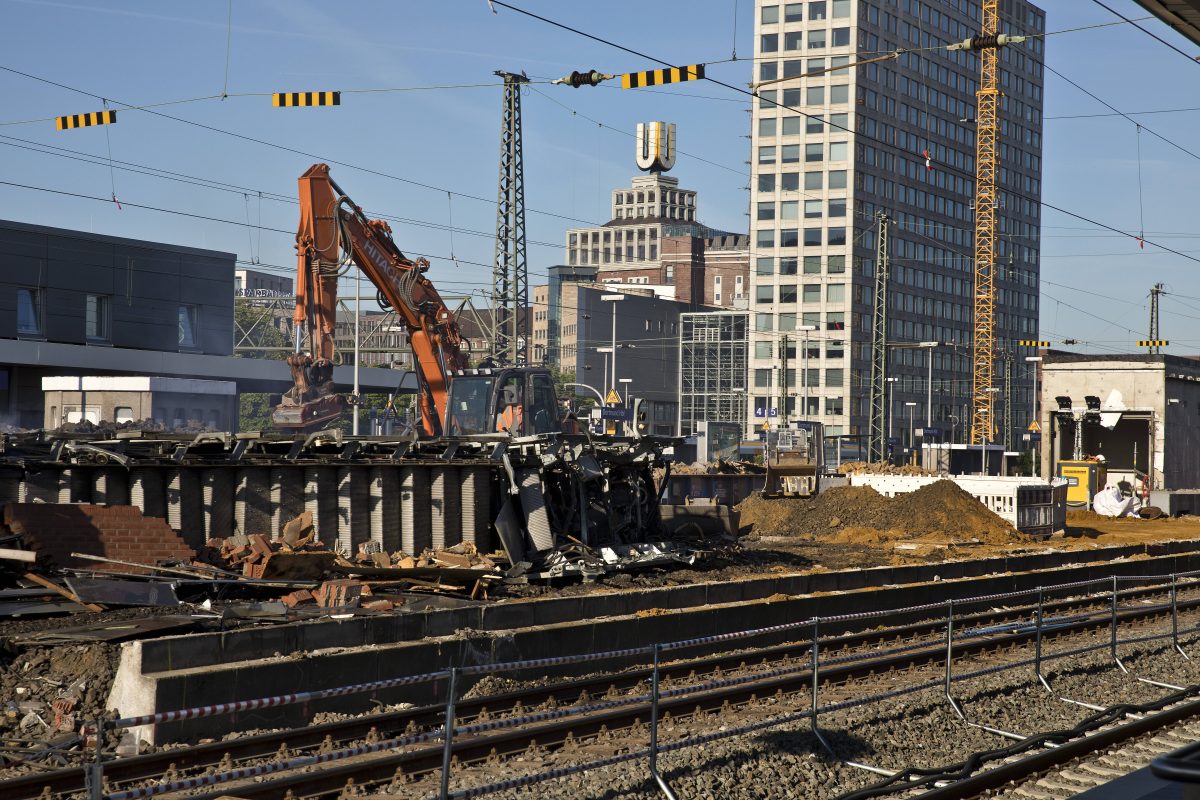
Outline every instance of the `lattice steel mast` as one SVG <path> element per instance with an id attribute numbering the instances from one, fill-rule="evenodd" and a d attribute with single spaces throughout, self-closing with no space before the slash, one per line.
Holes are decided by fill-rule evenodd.
<path id="1" fill-rule="evenodd" d="M 495 71 L 504 81 L 504 92 L 494 265 L 491 301 L 493 309 L 492 332 L 492 354 L 500 361 L 515 364 L 526 364 L 529 333 L 526 316 L 529 303 L 528 284 L 520 92 L 521 86 L 529 80 L 525 75 Z"/>
<path id="2" fill-rule="evenodd" d="M 885 400 L 887 356 L 887 291 L 890 266 L 889 217 L 878 211 L 877 218 L 875 284 L 872 317 L 872 334 L 870 384 L 868 422 L 868 462 L 881 462 L 886 459 Z"/>
<path id="3" fill-rule="evenodd" d="M 1149 340 L 1153 343 L 1160 341 L 1159 311 L 1160 295 L 1166 292 L 1164 283 L 1156 283 L 1152 288 L 1150 294 L 1151 298 L 1149 336 Z M 1151 344 L 1148 353 L 1161 353 L 1161 346 L 1157 344 Z"/>

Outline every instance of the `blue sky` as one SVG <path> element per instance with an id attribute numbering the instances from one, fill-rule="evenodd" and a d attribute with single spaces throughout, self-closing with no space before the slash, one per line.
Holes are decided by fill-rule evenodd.
<path id="1" fill-rule="evenodd" d="M 222 95 L 225 90 L 228 37 L 228 98 L 160 106 L 153 111 L 124 111 L 115 126 L 58 132 L 48 117 L 102 109 L 100 100 L 0 70 L 0 181 L 104 198 L 115 192 L 125 206 L 0 184 L 0 218 L 231 251 L 241 259 L 294 270 L 295 205 L 268 196 L 294 197 L 297 177 L 315 160 L 335 161 L 332 175 L 366 211 L 412 220 L 392 223 L 400 248 L 432 258 L 431 277 L 446 294 L 487 291 L 492 257 L 501 96 L 497 86 L 409 91 L 353 91 L 496 83 L 495 70 L 525 71 L 536 81 L 523 96 L 530 277 L 533 284 L 561 259 L 564 229 L 607 220 L 610 190 L 634 175 L 632 130 L 637 121 L 662 119 L 677 123 L 680 155 L 672 174 L 700 193 L 700 219 L 715 228 L 746 230 L 749 117 L 745 97 L 705 81 L 637 92 L 607 86 L 577 90 L 538 83 L 584 67 L 617 73 L 656 65 L 503 9 L 493 16 L 484 0 L 335 3 L 294 0 L 233 0 L 231 28 L 227 2 L 49 2 L 0 0 L 7 40 L 0 65 L 126 104 L 139 105 Z M 1140 209 L 1136 127 L 1129 122 L 1112 112 L 1053 74 L 1046 75 L 1043 200 L 1132 233 L 1137 232 L 1198 259 L 1197 200 L 1200 160 L 1154 137 L 1154 132 L 1200 155 L 1200 110 L 1142 115 Z M 1043 339 L 1078 338 L 1093 352 L 1126 350 L 1147 331 L 1148 291 L 1157 280 L 1168 284 L 1161 325 L 1173 352 L 1200 353 L 1200 264 L 1048 210 L 1043 213 Z M 753 4 L 750 0 L 678 0 L 596 3 L 521 0 L 521 6 L 671 62 L 710 64 L 709 75 L 740 86 L 749 82 Z M 1127 25 L 1049 36 L 1047 64 L 1123 112 L 1200 108 L 1200 66 Z M 1046 1 L 1048 32 L 1117 21 L 1092 0 Z M 344 105 L 333 109 L 273 109 L 269 97 L 241 94 L 342 89 Z M 173 181 L 81 160 L 106 160 L 111 159 L 189 177 Z M 1140 23 L 1187 52 L 1200 52 L 1155 20 Z M 1132 0 L 1105 0 L 1126 17 L 1147 16 Z M 137 208 L 136 204 L 229 221 L 220 222 Z M 69 150 L 56 156 L 37 151 L 46 145 Z"/>

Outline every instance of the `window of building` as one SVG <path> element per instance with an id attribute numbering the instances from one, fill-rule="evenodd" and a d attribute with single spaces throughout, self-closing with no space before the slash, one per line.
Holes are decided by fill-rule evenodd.
<path id="1" fill-rule="evenodd" d="M 784 51 L 798 51 L 802 49 L 803 45 L 803 32 L 797 31 L 784 33 Z"/>
<path id="2" fill-rule="evenodd" d="M 781 285 L 779 288 L 779 303 L 795 303 L 797 300 L 797 289 L 796 285 Z"/>
<path id="3" fill-rule="evenodd" d="M 132 422 L 134 419 L 132 408 L 125 406 L 117 406 L 114 410 L 114 422 L 118 424 L 123 423 Z"/>
<path id="4" fill-rule="evenodd" d="M 821 246 L 822 229 L 818 227 L 819 228 L 806 228 L 804 232 L 804 242 L 805 246 Z"/>
<path id="5" fill-rule="evenodd" d="M 762 276 L 772 275 L 774 271 L 774 257 L 758 257 L 756 260 L 756 274 Z"/>
<path id="6" fill-rule="evenodd" d="M 777 120 L 773 117 L 759 119 L 758 134 L 761 137 L 772 137 L 776 136 L 777 130 Z"/>
<path id="7" fill-rule="evenodd" d="M 841 274 L 845 273 L 845 255 L 831 255 L 827 257 L 827 270 L 829 274 Z"/>
<path id="8" fill-rule="evenodd" d="M 806 119 L 806 132 L 810 134 L 819 134 L 823 132 L 825 128 L 824 115 L 812 115 Z"/>
<path id="9" fill-rule="evenodd" d="M 802 92 L 800 88 L 783 89 L 783 105 L 794 108 L 800 105 L 802 101 Z"/>
<path id="10" fill-rule="evenodd" d="M 772 368 L 756 368 L 754 371 L 754 384 L 755 388 L 770 388 Z"/>
<path id="11" fill-rule="evenodd" d="M 798 77 L 803 75 L 803 62 L 799 59 L 792 59 L 784 62 L 783 69 L 783 77 L 786 78 Z"/>
<path id="12" fill-rule="evenodd" d="M 196 305 L 184 305 L 178 306 L 178 347 L 193 348 L 198 346 L 198 315 L 199 311 Z"/>
<path id="13" fill-rule="evenodd" d="M 756 289 L 756 302 L 760 304 L 770 304 L 774 302 L 774 287 L 770 285 L 759 285 Z"/>
<path id="14" fill-rule="evenodd" d="M 845 161 L 847 158 L 847 142 L 831 142 L 829 146 L 829 157 L 830 161 Z"/>
<path id="15" fill-rule="evenodd" d="M 794 228 L 780 229 L 780 246 L 785 248 L 798 246 L 798 230 Z"/>
<path id="16" fill-rule="evenodd" d="M 809 3 L 809 20 L 823 20 L 827 18 L 826 0 L 815 0 Z"/>
<path id="17" fill-rule="evenodd" d="M 784 136 L 799 135 L 801 132 L 801 125 L 802 117 L 795 116 L 783 118 L 782 131 Z"/>
<path id="18" fill-rule="evenodd" d="M 779 331 L 795 331 L 797 315 L 793 312 L 780 313 L 778 319 Z"/>
<path id="19" fill-rule="evenodd" d="M 807 304 L 812 303 L 819 303 L 821 298 L 821 288 L 819 284 L 812 284 L 803 286 L 803 302 Z"/>
<path id="20" fill-rule="evenodd" d="M 776 90 L 772 89 L 766 89 L 758 91 L 759 99 L 759 109 L 766 109 L 774 107 L 777 94 Z"/>
<path id="21" fill-rule="evenodd" d="M 110 338 L 110 297 L 106 295 L 88 294 L 85 300 L 85 336 L 87 340 L 107 342 Z"/>
<path id="22" fill-rule="evenodd" d="M 838 27 L 832 29 L 830 42 L 832 47 L 842 47 L 849 46 L 850 42 L 850 29 L 847 27 Z"/>
<path id="23" fill-rule="evenodd" d="M 774 201 L 769 201 L 767 202 L 759 202 L 757 205 L 757 219 L 761 221 L 772 220 L 775 218 L 775 205 Z"/>
<path id="24" fill-rule="evenodd" d="M 825 379 L 827 387 L 842 387 L 844 384 L 844 370 L 840 368 L 825 369 Z"/>
<path id="25" fill-rule="evenodd" d="M 851 9 L 851 0 L 832 0 L 832 17 L 835 19 L 844 19 L 850 17 Z"/>
<path id="26" fill-rule="evenodd" d="M 839 84 L 830 87 L 829 98 L 830 105 L 842 104 L 849 103 L 848 96 L 849 84 Z"/>
<path id="27" fill-rule="evenodd" d="M 845 324 L 844 320 L 845 316 L 844 312 L 831 312 L 826 315 L 826 330 L 845 330 Z"/>
<path id="28" fill-rule="evenodd" d="M 847 172 L 844 170 L 833 170 L 828 173 L 828 185 L 830 189 L 844 189 L 847 185 Z"/>
<path id="29" fill-rule="evenodd" d="M 17 329 L 18 335 L 33 336 L 43 336 L 41 290 L 37 288 L 23 287 L 17 287 Z"/>
<path id="30" fill-rule="evenodd" d="M 760 52 L 766 53 L 778 52 L 778 34 L 772 33 L 770 34 L 764 34 L 760 35 Z"/>
<path id="31" fill-rule="evenodd" d="M 773 248 L 775 243 L 774 230 L 766 229 L 768 230 L 758 230 L 756 233 L 756 244 L 758 248 Z"/>
<path id="32" fill-rule="evenodd" d="M 841 340 L 829 340 L 826 344 L 826 357 L 829 359 L 839 359 L 843 358 L 845 354 L 844 349 L 845 343 Z"/>
<path id="33" fill-rule="evenodd" d="M 825 397 L 826 413 L 828 415 L 843 415 L 843 398 L 839 397 Z"/>
<path id="34" fill-rule="evenodd" d="M 832 218 L 845 217 L 847 210 L 847 201 L 844 199 L 831 199 L 828 203 L 828 216 Z"/>
<path id="35" fill-rule="evenodd" d="M 789 23 L 792 22 L 799 22 L 803 20 L 803 3 L 787 3 L 784 7 L 784 21 Z"/>
<path id="36" fill-rule="evenodd" d="M 769 313 L 755 313 L 755 329 L 760 332 L 772 330 L 774 321 L 773 315 Z"/>
<path id="37" fill-rule="evenodd" d="M 809 143 L 805 145 L 805 162 L 821 162 L 823 159 L 823 145 L 820 143 Z"/>
<path id="38" fill-rule="evenodd" d="M 769 341 L 757 341 L 755 344 L 755 358 L 762 359 L 768 359 L 772 357 L 772 343 Z"/>
<path id="39" fill-rule="evenodd" d="M 780 203 L 780 220 L 793 221 L 798 219 L 798 201 L 784 201 Z"/>
<path id="40" fill-rule="evenodd" d="M 779 6 L 762 6 L 760 14 L 760 19 L 762 24 L 774 24 L 779 22 Z"/>
<path id="41" fill-rule="evenodd" d="M 802 325 L 806 327 L 811 327 L 815 330 L 820 328 L 820 312 L 803 312 L 802 317 Z"/>
<path id="42" fill-rule="evenodd" d="M 850 62 L 850 56 L 835 56 L 831 58 L 831 67 L 833 70 L 830 75 L 837 76 L 844 76 L 849 74 L 848 66 Z"/>
<path id="43" fill-rule="evenodd" d="M 821 274 L 821 256 L 804 256 L 804 274 Z"/>
<path id="44" fill-rule="evenodd" d="M 816 29 L 808 31 L 808 40 L 807 44 L 808 50 L 824 49 L 826 45 L 826 31 L 823 29 Z"/>
<path id="45" fill-rule="evenodd" d="M 819 200 L 805 200 L 805 218 L 818 218 L 822 217 L 823 207 L 823 201 Z"/>
<path id="46" fill-rule="evenodd" d="M 758 150 L 758 164 L 773 164 L 776 160 L 776 146 L 760 146 Z"/>
<path id="47" fill-rule="evenodd" d="M 782 191 L 798 191 L 799 187 L 799 174 L 795 172 L 785 172 L 780 174 L 780 183 Z"/>
<path id="48" fill-rule="evenodd" d="M 778 62 L 773 61 L 761 62 L 759 66 L 760 77 L 760 81 L 773 80 L 778 77 Z"/>
<path id="49" fill-rule="evenodd" d="M 804 180 L 804 189 L 807 191 L 823 189 L 823 172 L 806 172 Z"/>
<path id="50" fill-rule="evenodd" d="M 807 60 L 806 71 L 810 74 L 815 74 L 823 72 L 825 68 L 825 58 L 813 58 Z"/>
<path id="51" fill-rule="evenodd" d="M 832 304 L 845 302 L 846 295 L 845 290 L 845 284 L 829 284 L 826 288 L 826 301 Z"/>
<path id="52" fill-rule="evenodd" d="M 806 92 L 806 103 L 811 106 L 823 106 L 825 102 L 825 88 L 823 85 L 809 86 Z"/>
<path id="53" fill-rule="evenodd" d="M 846 231 L 845 227 L 835 228 L 832 227 L 828 229 L 827 242 L 830 245 L 844 245 L 846 242 Z"/>
<path id="54" fill-rule="evenodd" d="M 797 275 L 797 257 L 781 257 L 779 263 L 780 267 L 779 272 L 780 275 Z"/>
<path id="55" fill-rule="evenodd" d="M 790 145 L 783 145 L 781 149 L 782 153 L 781 163 L 787 164 L 800 162 L 800 146 L 795 144 Z"/>
<path id="56" fill-rule="evenodd" d="M 758 176 L 758 191 L 766 193 L 775 192 L 775 174 L 771 173 L 765 173 Z"/>

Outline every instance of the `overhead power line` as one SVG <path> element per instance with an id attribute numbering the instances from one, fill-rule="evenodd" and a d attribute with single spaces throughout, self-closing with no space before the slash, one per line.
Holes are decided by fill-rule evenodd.
<path id="1" fill-rule="evenodd" d="M 1135 21 L 1123 15 L 1099 0 L 1093 0 L 1093 2 L 1126 22 L 1132 25 L 1167 47 L 1185 57 L 1190 63 L 1197 64 L 1197 57 L 1189 54 L 1140 25 Z"/>

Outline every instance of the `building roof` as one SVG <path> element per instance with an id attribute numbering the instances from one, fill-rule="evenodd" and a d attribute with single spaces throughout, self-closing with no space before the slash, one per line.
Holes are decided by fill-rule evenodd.
<path id="1" fill-rule="evenodd" d="M 1140 363 L 1150 365 L 1161 365 L 1183 370 L 1200 372 L 1200 356 L 1182 356 L 1163 353 L 1087 354 L 1058 351 L 1046 351 L 1043 355 L 1043 365 L 1059 365 L 1097 363 Z"/>
<path id="2" fill-rule="evenodd" d="M 0 219 L 0 229 L 6 229 L 65 238 L 69 238 L 144 248 L 236 261 L 237 255 L 233 253 L 163 243 L 152 241 L 127 238 L 61 228 L 32 224 Z"/>
<path id="3" fill-rule="evenodd" d="M 1200 45 L 1200 0 L 1136 0 L 1142 7 L 1156 16 L 1165 24 L 1194 44 Z"/>

